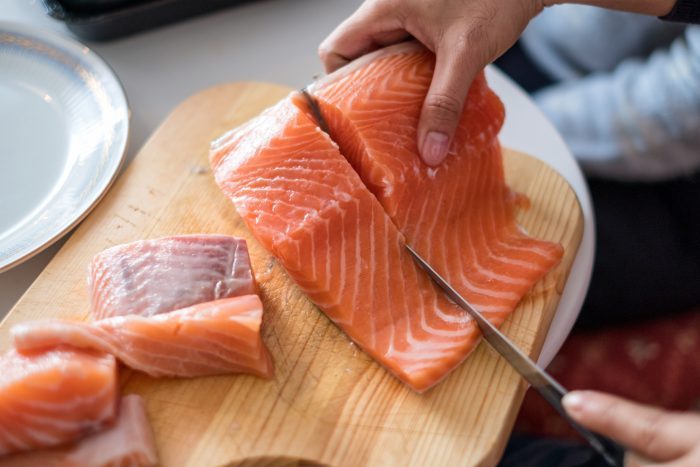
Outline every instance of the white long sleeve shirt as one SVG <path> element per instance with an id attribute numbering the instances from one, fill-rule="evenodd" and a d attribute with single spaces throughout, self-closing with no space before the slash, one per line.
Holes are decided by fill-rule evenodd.
<path id="1" fill-rule="evenodd" d="M 654 18 L 575 5 L 564 5 L 547 9 L 529 25 L 522 38 L 523 46 L 542 68 L 561 82 L 537 93 L 535 99 L 559 130 L 584 169 L 589 175 L 633 181 L 650 181 L 677 177 L 700 170 L 700 26 L 686 26 L 664 22 Z"/>

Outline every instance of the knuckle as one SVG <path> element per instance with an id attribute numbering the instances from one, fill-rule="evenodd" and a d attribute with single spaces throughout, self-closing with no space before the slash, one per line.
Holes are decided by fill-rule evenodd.
<path id="1" fill-rule="evenodd" d="M 407 8 L 403 0 L 370 0 L 362 5 L 361 8 L 363 11 L 362 15 L 366 20 L 376 22 L 385 22 L 393 20 L 400 24 L 404 24 L 407 12 Z"/>
<path id="2" fill-rule="evenodd" d="M 440 93 L 436 94 L 432 94 L 426 97 L 425 106 L 432 116 L 441 120 L 455 120 L 460 117 L 462 110 L 462 103 L 456 98 L 448 94 Z"/>
<path id="3" fill-rule="evenodd" d="M 460 55 L 470 57 L 477 60 L 483 66 L 495 56 L 496 49 L 498 48 L 497 41 L 492 40 L 492 31 L 495 18 L 498 13 L 497 8 L 489 2 L 485 2 L 485 4 L 480 6 L 478 10 L 471 12 L 469 18 L 457 28 L 452 30 L 447 36 L 452 44 L 451 47 Z"/>
<path id="4" fill-rule="evenodd" d="M 477 45 L 481 36 L 481 28 L 478 26 L 470 26 L 458 32 L 454 38 L 452 46 L 457 53 L 463 54 L 467 53 Z"/>
<path id="5" fill-rule="evenodd" d="M 364 11 L 364 13 L 369 14 L 378 15 L 394 9 L 398 7 L 396 0 L 365 0 L 365 2 L 361 5 L 360 9 Z"/>
<path id="6" fill-rule="evenodd" d="M 447 42 L 451 51 L 455 65 L 459 69 L 464 69 L 468 63 L 476 67 L 481 67 L 486 64 L 491 53 L 492 45 L 486 36 L 486 29 L 476 24 L 454 34 L 446 34 L 443 43 Z"/>
<path id="7" fill-rule="evenodd" d="M 467 27 L 461 29 L 457 34 L 457 42 L 460 47 L 465 48 L 470 48 L 480 43 L 483 43 L 488 36 L 488 32 L 491 26 L 493 19 L 493 13 L 490 13 L 487 9 L 474 14 L 469 20 Z"/>
<path id="8" fill-rule="evenodd" d="M 665 414 L 659 411 L 651 414 L 640 423 L 638 437 L 640 444 L 647 447 L 652 452 L 656 451 L 660 433 L 665 425 L 667 418 Z"/>

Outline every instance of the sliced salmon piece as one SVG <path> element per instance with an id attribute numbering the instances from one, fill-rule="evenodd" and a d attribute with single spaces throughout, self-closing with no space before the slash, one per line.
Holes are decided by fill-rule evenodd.
<path id="1" fill-rule="evenodd" d="M 65 459 L 70 466 L 91 467 L 126 466 L 135 467 L 148 467 L 158 465 L 157 451 L 154 436 L 148 418 L 144 402 L 141 396 L 133 394 L 122 397 L 116 422 L 108 428 L 79 442 L 65 453 Z"/>
<path id="2" fill-rule="evenodd" d="M 462 294 L 495 324 L 500 325 L 515 308 L 524 295 L 561 259 L 564 249 L 558 244 L 538 240 L 528 236 L 517 224 L 515 214 L 524 199 L 510 190 L 505 183 L 501 151 L 497 138 L 504 119 L 504 108 L 498 97 L 490 90 L 482 73 L 477 76 L 470 89 L 449 155 L 438 167 L 429 167 L 418 158 L 417 127 L 423 101 L 430 85 L 434 64 L 434 55 L 417 43 L 405 43 L 367 56 L 322 79 L 310 89 L 320 105 L 332 138 L 410 244 Z"/>
<path id="3" fill-rule="evenodd" d="M 387 214 L 331 140 L 287 98 L 256 118 L 227 134 L 213 144 L 210 157 L 217 183 L 233 201 L 239 213 L 259 241 L 275 255 L 290 275 L 309 297 L 357 344 L 399 378 L 418 392 L 432 386 L 463 360 L 474 347 L 478 334 L 472 320 L 460 309 L 447 300 L 405 251 L 403 238 Z"/>
<path id="4" fill-rule="evenodd" d="M 115 359 L 111 355 L 65 348 L 54 348 L 46 351 L 21 354 L 11 350 L 0 357 L 0 456 L 18 452 L 50 447 L 69 443 L 98 430 L 114 418 L 117 404 L 117 376 Z"/>
<path id="5" fill-rule="evenodd" d="M 305 101 L 295 94 L 214 142 L 209 156 L 217 182 L 262 244 L 273 253 L 310 298 L 367 352 L 414 389 L 422 391 L 437 383 L 475 347 L 479 334 L 465 313 L 444 300 L 442 295 L 403 251 L 404 237 L 495 323 L 500 325 L 532 286 L 562 258 L 562 246 L 529 238 L 515 222 L 516 207 L 526 205 L 526 199 L 510 191 L 504 181 L 501 151 L 496 137 L 504 118 L 503 106 L 480 74 L 472 85 L 451 153 L 443 165 L 434 169 L 421 163 L 416 145 L 417 120 L 433 73 L 434 57 L 420 45 L 403 44 L 368 55 L 322 80 L 311 88 L 328 123 L 330 138 L 318 128 Z"/>
<path id="6" fill-rule="evenodd" d="M 109 248 L 94 257 L 89 268 L 88 279 L 91 302 L 91 317 L 96 319 L 133 314 L 144 316 L 152 316 L 204 302 L 225 298 L 256 293 L 257 289 L 245 240 L 223 235 L 182 235 L 156 239 L 138 241 Z"/>
<path id="7" fill-rule="evenodd" d="M 112 354 L 127 366 L 154 376 L 192 377 L 236 373 L 248 373 L 269 378 L 272 374 L 272 362 L 260 335 L 262 315 L 262 303 L 256 295 L 246 295 L 199 304 L 190 307 L 150 317 L 136 315 L 118 316 L 89 323 L 85 322 L 54 319 L 24 322 L 14 326 L 12 332 L 15 347 L 21 352 L 33 351 L 57 345 L 65 345 L 98 350 Z"/>
<path id="8" fill-rule="evenodd" d="M 128 394 L 121 399 L 118 415 L 114 423 L 99 432 L 86 437 L 75 443 L 65 447 L 41 450 L 17 454 L 0 459 L 0 467 L 149 467 L 158 465 L 157 451 L 153 434 L 147 416 L 142 396 Z"/>

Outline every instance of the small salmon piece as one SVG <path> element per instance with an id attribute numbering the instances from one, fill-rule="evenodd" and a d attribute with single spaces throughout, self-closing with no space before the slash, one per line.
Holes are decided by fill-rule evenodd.
<path id="1" fill-rule="evenodd" d="M 58 345 L 65 345 L 102 351 L 113 355 L 127 366 L 155 377 L 191 377 L 237 373 L 248 373 L 267 378 L 271 377 L 273 370 L 271 358 L 260 336 L 263 307 L 257 295 L 246 295 L 199 304 L 190 307 L 150 317 L 136 315 L 118 316 L 88 323 L 76 321 L 54 319 L 25 322 L 14 326 L 12 331 L 15 347 L 21 352 L 29 352 Z"/>
<path id="2" fill-rule="evenodd" d="M 126 395 L 121 400 L 118 414 L 114 423 L 103 430 L 66 447 L 42 450 L 17 454 L 0 459 L 0 467 L 150 467 L 158 465 L 158 457 L 153 433 L 148 420 L 143 399 L 138 395 Z"/>
<path id="3" fill-rule="evenodd" d="M 226 298 L 257 293 L 257 287 L 252 271 L 246 240 L 222 235 L 180 235 L 119 245 L 105 250 L 94 257 L 89 268 L 88 279 L 92 320 L 134 314 L 144 316 L 152 316 L 205 302 Z"/>
<path id="4" fill-rule="evenodd" d="M 113 356 L 91 351 L 83 351 L 67 348 L 54 348 L 43 351 L 19 353 L 12 349 L 0 357 L 0 456 L 18 452 L 51 447 L 69 443 L 100 429 L 113 419 L 116 412 L 118 391 L 116 362 Z"/>

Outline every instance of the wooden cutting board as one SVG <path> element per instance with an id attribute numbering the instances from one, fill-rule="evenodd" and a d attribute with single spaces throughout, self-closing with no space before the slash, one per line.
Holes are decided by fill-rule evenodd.
<path id="1" fill-rule="evenodd" d="M 468 360 L 437 387 L 422 395 L 411 392 L 358 349 L 301 293 L 274 259 L 252 238 L 232 206 L 215 185 L 207 160 L 209 141 L 288 94 L 289 88 L 261 83 L 233 83 L 208 89 L 181 103 L 154 134 L 93 213 L 80 226 L 0 325 L 0 350 L 10 347 L 9 327 L 21 321 L 52 317 L 87 319 L 86 269 L 92 255 L 115 244 L 167 235 L 193 233 L 221 233 L 247 237 L 265 308 L 263 335 L 275 362 L 275 379 L 268 381 L 249 376 L 208 377 L 190 380 L 154 379 L 125 369 L 121 374 L 123 392 L 144 395 L 163 466 L 259 465 L 313 462 L 334 465 L 492 465 L 502 453 L 526 388 L 516 373 L 488 347 L 481 344 Z M 565 180 L 545 164 L 529 156 L 505 150 L 508 184 L 529 197 L 533 207 L 520 215 L 521 224 L 534 236 L 563 243 L 567 252 L 561 264 L 533 289 L 502 329 L 530 355 L 538 355 L 582 236 L 583 219 L 575 194 Z"/>

